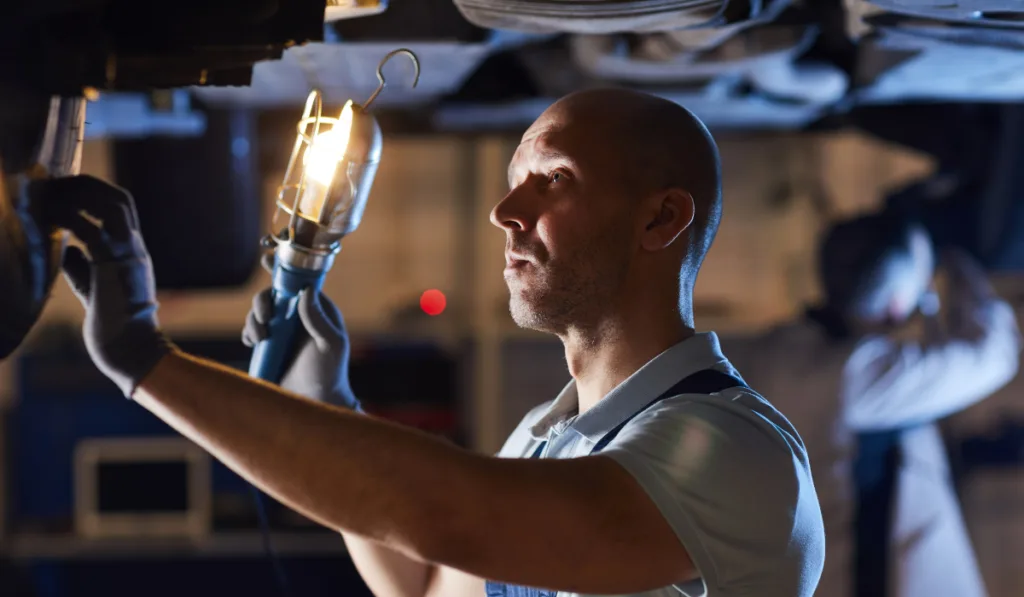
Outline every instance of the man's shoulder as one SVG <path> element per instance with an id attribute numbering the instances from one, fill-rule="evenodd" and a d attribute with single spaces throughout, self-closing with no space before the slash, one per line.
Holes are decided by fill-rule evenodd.
<path id="1" fill-rule="evenodd" d="M 717 437 L 724 441 L 748 443 L 759 437 L 755 443 L 767 440 L 788 458 L 794 452 L 798 452 L 802 460 L 806 455 L 803 443 L 796 429 L 786 417 L 755 389 L 743 385 L 713 394 L 684 394 L 671 397 L 661 401 L 630 421 L 626 428 L 633 427 L 633 433 L 644 434 L 647 427 L 656 434 L 658 428 L 674 426 L 678 429 L 705 429 L 709 436 Z"/>
<path id="2" fill-rule="evenodd" d="M 652 458 L 663 458 L 674 467 L 709 466 L 718 469 L 717 475 L 744 477 L 752 475 L 760 477 L 769 471 L 783 478 L 800 481 L 809 477 L 809 459 L 805 444 L 795 425 L 737 370 L 731 361 L 722 360 L 711 368 L 733 376 L 744 383 L 710 394 L 679 394 L 657 402 L 629 421 L 608 448 L 614 448 L 616 444 Z"/>
<path id="3" fill-rule="evenodd" d="M 824 533 L 820 509 L 812 481 L 806 451 L 795 429 L 775 408 L 752 389 L 734 388 L 710 395 L 684 394 L 663 400 L 632 420 L 603 452 L 627 469 L 654 501 L 686 547 L 706 580 L 723 586 L 738 582 L 737 574 L 774 588 L 770 594 L 807 595 L 820 574 L 823 563 Z"/>

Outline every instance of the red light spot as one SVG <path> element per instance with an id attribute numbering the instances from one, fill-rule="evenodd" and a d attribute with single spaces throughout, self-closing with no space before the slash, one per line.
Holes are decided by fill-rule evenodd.
<path id="1" fill-rule="evenodd" d="M 440 291 L 435 289 L 431 289 L 426 291 L 421 295 L 420 304 L 422 310 L 429 315 L 434 316 L 438 315 L 443 312 L 446 306 L 446 296 Z"/>

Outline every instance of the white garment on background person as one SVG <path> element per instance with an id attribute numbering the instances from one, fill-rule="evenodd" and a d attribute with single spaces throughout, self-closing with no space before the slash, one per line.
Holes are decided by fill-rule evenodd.
<path id="1" fill-rule="evenodd" d="M 913 334 L 870 335 L 840 341 L 827 335 L 820 325 L 807 319 L 790 322 L 755 337 L 721 337 L 722 349 L 751 386 L 756 388 L 791 421 L 805 443 L 826 529 L 826 563 L 816 594 L 820 597 L 849 597 L 853 595 L 855 489 L 852 474 L 857 432 L 912 427 L 902 434 L 903 457 L 897 480 L 889 565 L 890 597 L 934 597 L 941 595 L 984 597 L 986 593 L 951 480 L 944 444 L 934 422 L 989 396 L 1012 379 L 1019 368 L 1021 341 L 1013 309 L 995 294 L 980 270 L 963 273 L 969 283 L 949 289 L 943 326 L 929 325 Z"/>

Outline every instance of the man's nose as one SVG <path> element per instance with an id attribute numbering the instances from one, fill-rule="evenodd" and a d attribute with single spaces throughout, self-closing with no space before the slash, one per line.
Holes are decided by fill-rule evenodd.
<path id="1" fill-rule="evenodd" d="M 525 231 L 529 229 L 532 218 L 529 208 L 530 202 L 523 184 L 512 190 L 499 202 L 495 205 L 490 214 L 490 220 L 492 224 L 507 231 Z"/>

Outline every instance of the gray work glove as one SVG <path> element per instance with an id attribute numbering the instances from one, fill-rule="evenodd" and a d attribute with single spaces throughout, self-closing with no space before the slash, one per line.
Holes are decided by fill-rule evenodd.
<path id="1" fill-rule="evenodd" d="M 55 224 L 70 231 L 87 247 L 91 260 L 78 247 L 68 247 L 63 257 L 63 268 L 66 279 L 86 310 L 83 332 L 86 347 L 95 365 L 119 387 L 126 397 L 130 397 L 140 382 L 173 347 L 159 329 L 154 275 L 150 258 L 140 233 L 138 217 L 132 197 L 124 190 L 89 176 L 75 176 L 32 182 L 28 192 L 39 196 Z M 101 222 L 99 226 L 83 215 L 82 211 Z"/>
<path id="2" fill-rule="evenodd" d="M 298 304 L 298 313 L 302 326 L 296 336 L 297 345 L 294 359 L 288 365 L 281 379 L 280 387 L 305 397 L 362 412 L 361 407 L 350 386 L 348 373 L 350 346 L 341 313 L 330 299 L 322 293 L 306 290 L 301 293 Z M 250 348 L 268 337 L 267 323 L 273 316 L 272 290 L 268 288 L 255 295 L 242 334 L 242 342 Z"/>

